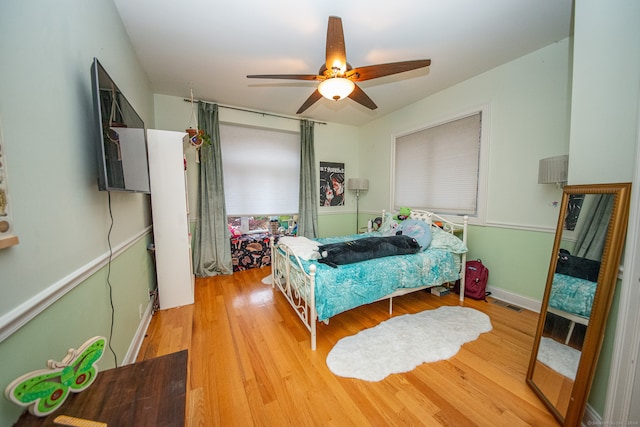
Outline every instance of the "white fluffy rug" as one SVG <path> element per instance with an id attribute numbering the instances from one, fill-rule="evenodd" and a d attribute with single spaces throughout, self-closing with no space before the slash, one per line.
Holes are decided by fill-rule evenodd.
<path id="1" fill-rule="evenodd" d="M 489 317 L 485 314 L 474 309 L 454 306 L 446 306 L 433 310 L 428 310 L 415 314 L 398 316 L 385 321 L 374 327 L 362 331 L 355 335 L 341 339 L 328 354 L 326 362 L 330 370 L 338 376 L 361 379 L 368 381 L 380 381 L 390 374 L 410 371 L 422 363 L 448 359 L 458 352 L 462 344 L 475 340 L 482 333 L 490 331 L 492 327 Z"/>
<path id="2" fill-rule="evenodd" d="M 542 337 L 541 340 L 537 358 L 541 362 L 545 364 L 552 369 L 569 378 L 575 381 L 575 378 L 581 354 L 581 352 L 573 348 L 547 337 Z"/>

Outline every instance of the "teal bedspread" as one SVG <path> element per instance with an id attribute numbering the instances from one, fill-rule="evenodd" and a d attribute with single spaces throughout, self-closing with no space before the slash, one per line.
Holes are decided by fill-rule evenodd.
<path id="1" fill-rule="evenodd" d="M 342 312 L 377 300 L 401 288 L 411 288 L 425 286 L 434 286 L 457 280 L 459 276 L 455 255 L 445 249 L 427 249 L 416 254 L 386 257 L 345 265 L 341 265 L 335 268 L 313 261 L 303 261 L 303 267 L 307 273 L 311 264 L 315 265 L 317 270 L 315 286 L 316 304 L 318 320 L 322 321 Z M 357 235 L 315 239 L 321 244 L 336 243 L 374 235 L 376 234 L 361 234 Z"/>
<path id="2" fill-rule="evenodd" d="M 549 302 L 550 306 L 557 309 L 580 316 L 588 318 L 590 315 L 597 283 L 583 279 L 555 272 L 553 280 Z"/>

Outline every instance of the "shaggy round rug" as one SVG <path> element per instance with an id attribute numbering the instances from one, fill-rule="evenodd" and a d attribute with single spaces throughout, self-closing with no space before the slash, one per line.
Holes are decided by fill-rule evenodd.
<path id="1" fill-rule="evenodd" d="M 489 317 L 476 309 L 454 306 L 445 306 L 434 310 L 426 310 L 420 313 L 403 315 L 389 319 L 374 327 L 362 331 L 355 335 L 343 338 L 337 343 L 329 353 L 326 360 L 327 365 L 332 372 L 338 376 L 361 379 L 368 381 L 379 381 L 391 374 L 410 371 L 420 364 L 448 359 L 456 354 L 464 343 L 477 339 L 481 333 L 490 331 L 492 327 Z"/>

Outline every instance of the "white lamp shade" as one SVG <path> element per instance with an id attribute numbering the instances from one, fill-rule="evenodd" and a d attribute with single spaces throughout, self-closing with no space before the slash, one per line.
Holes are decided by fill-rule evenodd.
<path id="1" fill-rule="evenodd" d="M 364 191 L 368 190 L 369 184 L 369 183 L 368 179 L 360 178 L 349 178 L 347 182 L 347 188 L 350 190 L 357 190 Z"/>
<path id="2" fill-rule="evenodd" d="M 321 95 L 328 99 L 335 100 L 340 100 L 346 97 L 352 93 L 356 85 L 350 80 L 345 78 L 335 77 L 337 78 L 332 78 L 322 81 L 318 87 L 318 91 L 319 91 Z"/>
<path id="3" fill-rule="evenodd" d="M 538 182 L 539 184 L 558 183 L 566 183 L 568 175 L 568 155 L 559 156 L 546 158 L 539 161 L 539 171 Z"/>

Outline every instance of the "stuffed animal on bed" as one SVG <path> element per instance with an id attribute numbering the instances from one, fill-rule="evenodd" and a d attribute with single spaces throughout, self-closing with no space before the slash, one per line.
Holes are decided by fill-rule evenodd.
<path id="1" fill-rule="evenodd" d="M 373 220 L 372 225 L 372 230 L 374 231 L 378 231 L 381 227 L 383 222 L 381 217 L 377 217 Z"/>
<path id="2" fill-rule="evenodd" d="M 395 221 L 396 220 L 403 221 L 409 218 L 411 212 L 411 208 L 407 207 L 400 207 L 398 215 L 394 216 Z"/>
<path id="3" fill-rule="evenodd" d="M 396 236 L 376 237 L 367 237 L 345 242 L 322 245 L 317 248 L 320 255 L 318 262 L 328 265 L 336 269 L 338 265 L 349 264 L 382 257 L 398 255 L 414 254 L 422 249 L 416 239 L 405 235 L 394 235 Z"/>

